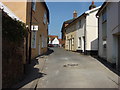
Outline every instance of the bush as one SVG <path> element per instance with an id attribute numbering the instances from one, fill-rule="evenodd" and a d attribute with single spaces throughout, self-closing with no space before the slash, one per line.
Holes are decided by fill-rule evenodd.
<path id="1" fill-rule="evenodd" d="M 13 42 L 17 44 L 21 42 L 26 35 L 27 34 L 27 30 L 24 23 L 22 23 L 22 22 L 15 19 L 13 19 L 10 17 L 5 14 L 7 13 L 4 13 L 2 17 L 2 37 L 3 39 L 7 39 L 8 41 Z"/>

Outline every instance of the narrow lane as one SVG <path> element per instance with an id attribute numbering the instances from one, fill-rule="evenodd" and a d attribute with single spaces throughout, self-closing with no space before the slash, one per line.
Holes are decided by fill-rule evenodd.
<path id="1" fill-rule="evenodd" d="M 103 65 L 98 61 L 90 56 L 81 55 L 81 54 L 73 52 L 67 51 L 63 50 L 65 49 L 57 48 L 50 48 L 54 51 L 51 55 L 50 54 L 46 60 L 45 66 L 43 71 L 44 75 L 39 81 L 37 87 L 38 88 L 118 88 L 118 76 Z"/>

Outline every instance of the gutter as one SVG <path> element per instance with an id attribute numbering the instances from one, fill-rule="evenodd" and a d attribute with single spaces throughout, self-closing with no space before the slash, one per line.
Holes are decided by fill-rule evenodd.
<path id="1" fill-rule="evenodd" d="M 100 8 L 97 14 L 96 15 L 97 18 L 100 14 L 108 4 L 110 2 L 104 2 Z"/>

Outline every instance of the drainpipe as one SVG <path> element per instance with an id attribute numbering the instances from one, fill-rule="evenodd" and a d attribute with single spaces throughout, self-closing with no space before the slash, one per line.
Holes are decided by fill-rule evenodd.
<path id="1" fill-rule="evenodd" d="M 31 1 L 31 5 L 30 18 L 30 33 L 29 46 L 29 65 L 31 62 L 31 38 L 32 30 L 31 32 L 32 20 L 32 3 Z"/>
<path id="2" fill-rule="evenodd" d="M 120 75 L 120 51 L 119 44 L 120 42 L 118 41 L 118 56 L 117 67 L 116 67 L 118 71 L 119 77 Z M 118 3 L 118 16 L 120 15 L 120 0 Z M 118 25 L 118 30 L 120 30 L 120 17 L 118 17 Z M 120 38 L 120 36 L 118 36 L 118 40 Z"/>
<path id="3" fill-rule="evenodd" d="M 99 16 L 98 19 L 98 51 L 97 55 L 99 56 Z"/>
<path id="4" fill-rule="evenodd" d="M 84 55 L 86 55 L 86 14 L 85 16 L 85 21 L 84 34 Z"/>

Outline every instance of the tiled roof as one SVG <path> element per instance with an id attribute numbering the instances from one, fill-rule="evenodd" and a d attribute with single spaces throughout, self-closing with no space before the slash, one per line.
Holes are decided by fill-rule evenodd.
<path id="1" fill-rule="evenodd" d="M 49 35 L 49 38 L 51 41 L 55 39 L 53 38 L 58 38 L 58 36 L 56 35 Z"/>

